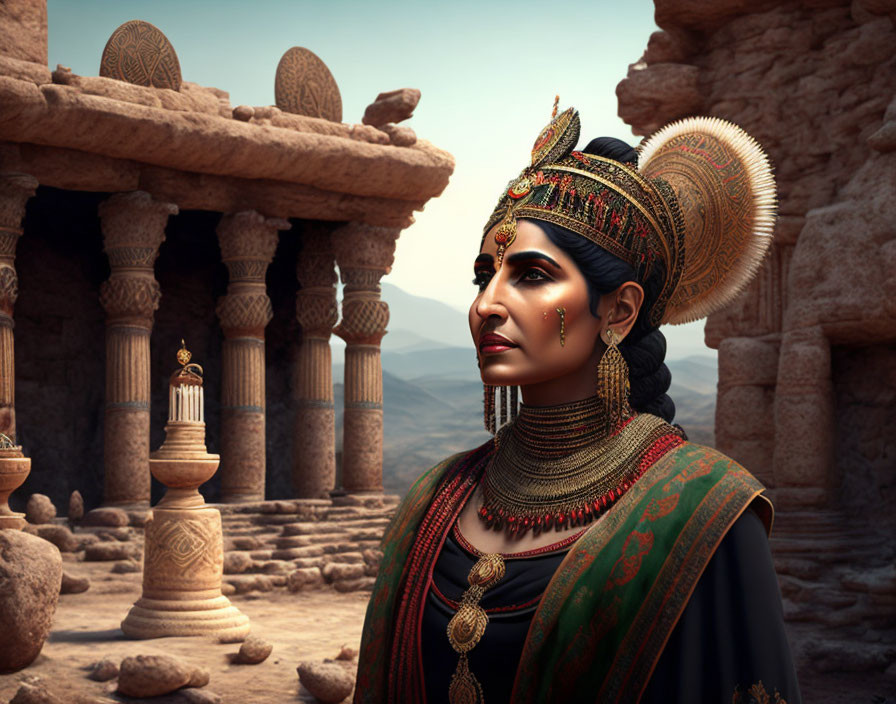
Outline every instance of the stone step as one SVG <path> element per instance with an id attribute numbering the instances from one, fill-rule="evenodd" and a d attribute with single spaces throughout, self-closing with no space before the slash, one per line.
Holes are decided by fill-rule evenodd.
<path id="1" fill-rule="evenodd" d="M 339 524 L 327 521 L 321 521 L 319 522 L 298 522 L 287 524 L 282 527 L 281 535 L 285 537 L 293 536 L 335 533 L 346 533 L 347 529 L 343 528 Z"/>

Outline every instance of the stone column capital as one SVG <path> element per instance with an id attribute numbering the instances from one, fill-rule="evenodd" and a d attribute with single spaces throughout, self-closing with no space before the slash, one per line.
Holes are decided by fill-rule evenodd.
<path id="1" fill-rule="evenodd" d="M 301 327 L 303 339 L 314 338 L 328 340 L 331 333 L 338 320 L 338 309 L 336 294 L 337 277 L 332 242 L 332 228 L 316 223 L 305 223 L 302 234 L 302 248 L 297 258 L 296 269 L 297 279 L 300 287 L 296 296 L 296 318 Z"/>
<path id="2" fill-rule="evenodd" d="M 34 194 L 39 184 L 36 178 L 27 174 L 11 172 L 0 173 L 0 236 L 0 256 L 14 256 L 15 246 L 17 238 L 22 233 L 21 224 L 25 214 L 26 203 Z M 7 235 L 13 235 L 11 241 Z"/>
<path id="3" fill-rule="evenodd" d="M 109 257 L 111 266 L 142 267 L 151 267 L 157 255 L 159 246 L 165 239 L 164 231 L 169 217 L 178 213 L 178 207 L 174 204 L 154 200 L 149 193 L 142 191 L 125 192 L 113 195 L 98 206 L 104 240 L 104 249 Z"/>
<path id="4" fill-rule="evenodd" d="M 370 277 L 354 273 L 363 271 L 380 272 L 373 286 L 377 286 L 380 277 L 390 272 L 394 260 L 395 244 L 401 232 L 399 228 L 382 227 L 353 222 L 346 225 L 333 232 L 332 239 L 333 250 L 342 275 L 343 282 L 350 287 L 356 285 L 365 288 L 369 285 Z"/>
<path id="5" fill-rule="evenodd" d="M 218 300 L 216 311 L 222 328 L 227 338 L 246 337 L 253 337 L 263 340 L 265 327 L 273 317 L 272 304 L 264 289 L 259 290 L 229 293 Z"/>
<path id="6" fill-rule="evenodd" d="M 261 261 L 262 276 L 267 265 L 272 261 L 279 239 L 278 231 L 291 229 L 291 225 L 287 220 L 276 218 L 268 218 L 255 211 L 243 211 L 222 216 L 217 228 L 218 238 L 223 262 L 231 269 L 231 276 L 235 276 L 230 262 L 245 261 Z"/>

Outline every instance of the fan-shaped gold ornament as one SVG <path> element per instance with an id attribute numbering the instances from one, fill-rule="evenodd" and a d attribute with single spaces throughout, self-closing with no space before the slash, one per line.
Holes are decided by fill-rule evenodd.
<path id="1" fill-rule="evenodd" d="M 685 224 L 683 273 L 669 301 L 662 322 L 676 324 L 698 320 L 725 306 L 743 290 L 756 273 L 771 244 L 776 214 L 776 189 L 769 159 L 754 139 L 737 126 L 717 118 L 693 117 L 666 126 L 649 138 L 640 150 L 639 171 L 648 179 L 660 178 L 668 182 L 676 194 Z"/>

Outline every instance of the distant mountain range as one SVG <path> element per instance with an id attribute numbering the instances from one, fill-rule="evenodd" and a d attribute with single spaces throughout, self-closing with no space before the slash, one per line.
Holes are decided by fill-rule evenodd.
<path id="1" fill-rule="evenodd" d="M 389 302 L 391 313 L 390 331 L 383 340 L 382 351 L 384 398 L 384 456 L 383 479 L 387 491 L 402 494 L 422 472 L 454 453 L 476 447 L 491 437 L 482 426 L 482 386 L 475 360 L 475 354 L 463 314 L 443 303 L 410 295 L 394 286 L 383 285 L 383 298 Z M 718 365 L 711 349 L 707 354 L 667 360 L 673 378 L 669 393 L 677 405 L 675 422 L 682 424 L 692 441 L 712 445 Z M 334 351 L 333 372 L 337 418 L 337 446 L 341 446 L 343 383 L 344 368 L 341 356 Z"/>

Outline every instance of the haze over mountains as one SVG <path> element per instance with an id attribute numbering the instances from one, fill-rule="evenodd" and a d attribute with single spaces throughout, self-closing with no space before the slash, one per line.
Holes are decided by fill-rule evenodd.
<path id="1" fill-rule="evenodd" d="M 441 302 L 414 296 L 392 285 L 383 284 L 383 297 L 390 305 L 389 331 L 382 343 L 384 409 L 384 454 L 383 481 L 387 491 L 402 494 L 421 473 L 452 454 L 477 446 L 492 437 L 482 428 L 482 388 L 465 314 Z M 712 444 L 717 375 L 715 350 L 706 349 L 706 354 L 667 359 L 673 379 L 669 393 L 677 405 L 676 421 L 685 428 L 691 440 L 704 444 Z M 342 411 L 343 347 L 334 345 L 334 377 L 336 393 L 337 447 L 341 446 Z"/>

